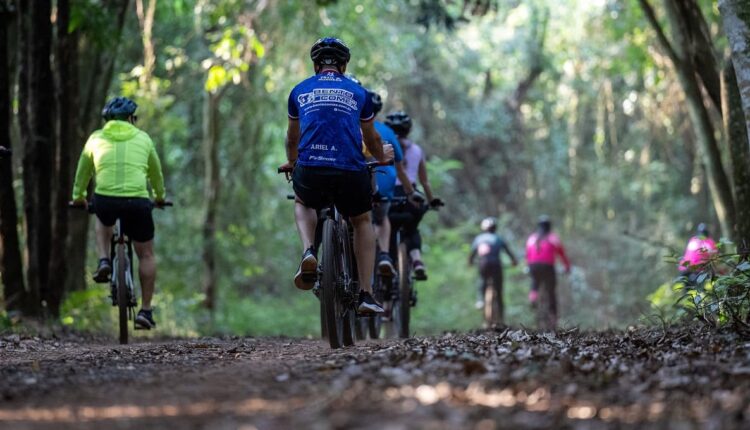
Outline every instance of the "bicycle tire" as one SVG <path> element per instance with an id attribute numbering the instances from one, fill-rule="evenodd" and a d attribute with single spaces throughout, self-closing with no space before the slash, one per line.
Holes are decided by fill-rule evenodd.
<path id="1" fill-rule="evenodd" d="M 382 325 L 382 316 L 374 316 L 369 318 L 367 322 L 368 328 L 368 334 L 371 339 L 379 339 Z"/>
<path id="2" fill-rule="evenodd" d="M 499 307 L 497 301 L 497 293 L 493 285 L 485 280 L 489 285 L 486 285 L 484 299 L 484 313 L 485 327 L 489 329 L 491 327 L 498 322 L 496 321 L 499 311 Z"/>
<path id="3" fill-rule="evenodd" d="M 343 264 L 342 269 L 343 278 L 348 281 L 348 285 L 343 286 L 349 289 L 346 291 L 342 288 L 337 289 L 337 301 L 342 312 L 340 317 L 342 320 L 342 343 L 345 347 L 354 345 L 357 338 L 356 327 L 359 323 L 356 317 L 356 304 L 354 298 L 356 295 L 354 289 L 356 285 L 354 281 L 358 276 L 355 257 L 353 253 L 353 233 L 348 223 L 340 222 L 338 225 L 339 231 L 338 238 L 340 239 L 342 260 Z M 347 296 L 347 291 L 351 294 Z"/>
<path id="4" fill-rule="evenodd" d="M 117 301 L 119 318 L 119 336 L 120 344 L 128 344 L 128 321 L 129 301 L 126 277 L 127 263 L 127 258 L 124 244 L 116 244 L 116 262 L 115 266 L 116 276 Z"/>
<path id="5" fill-rule="evenodd" d="M 319 298 L 319 313 L 321 332 L 321 338 L 323 339 L 327 339 L 328 337 L 327 327 L 326 320 L 326 316 L 323 301 L 323 297 Z"/>
<path id="6" fill-rule="evenodd" d="M 335 241 L 336 241 L 335 222 L 331 219 L 324 220 L 322 244 L 322 271 L 321 278 L 322 302 L 329 344 L 332 349 L 337 349 L 341 347 L 341 339 L 342 329 L 337 321 L 336 309 L 337 305 L 337 280 L 339 272 L 338 268 Z"/>
<path id="7" fill-rule="evenodd" d="M 398 255 L 399 279 L 399 316 L 398 335 L 402 338 L 408 338 L 410 325 L 411 275 L 409 256 L 406 244 L 402 242 L 399 244 Z"/>

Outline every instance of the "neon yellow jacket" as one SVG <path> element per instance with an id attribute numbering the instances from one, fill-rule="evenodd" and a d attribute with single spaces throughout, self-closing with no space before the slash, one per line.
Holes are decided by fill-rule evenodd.
<path id="1" fill-rule="evenodd" d="M 86 198 L 86 189 L 94 172 L 96 181 L 95 193 L 106 196 L 119 197 L 149 197 L 147 178 L 150 182 L 156 199 L 164 199 L 165 195 L 164 181 L 159 158 L 154 145 L 149 135 L 126 121 L 113 120 L 107 122 L 103 128 L 94 132 L 87 141 L 79 160 L 73 190 L 73 200 Z"/>

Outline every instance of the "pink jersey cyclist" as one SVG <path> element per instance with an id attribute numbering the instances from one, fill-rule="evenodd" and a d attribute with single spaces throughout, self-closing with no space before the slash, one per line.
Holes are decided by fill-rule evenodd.
<path id="1" fill-rule="evenodd" d="M 566 272 L 570 270 L 570 263 L 567 257 L 563 246 L 559 238 L 556 234 L 551 232 L 544 235 L 538 231 L 532 234 L 527 240 L 526 245 L 526 256 L 528 264 L 541 264 L 554 265 L 556 255 L 559 255 L 565 267 Z"/>
<path id="2" fill-rule="evenodd" d="M 542 305 L 537 313 L 537 324 L 540 329 L 555 329 L 557 321 L 556 280 L 555 259 L 558 255 L 565 266 L 566 273 L 570 271 L 570 264 L 559 237 L 552 230 L 551 220 L 546 216 L 540 216 L 536 231 L 530 235 L 526 243 L 526 255 L 531 281 L 531 289 L 529 293 L 529 300 L 533 306 L 537 306 L 537 299 L 541 299 Z"/>
<path id="3" fill-rule="evenodd" d="M 692 237 L 689 241 L 685 250 L 684 256 L 680 262 L 679 269 L 682 273 L 690 270 L 690 266 L 695 266 L 703 264 L 710 261 L 711 257 L 718 253 L 716 242 L 709 236 L 706 224 L 700 223 L 697 230 L 697 235 Z"/>

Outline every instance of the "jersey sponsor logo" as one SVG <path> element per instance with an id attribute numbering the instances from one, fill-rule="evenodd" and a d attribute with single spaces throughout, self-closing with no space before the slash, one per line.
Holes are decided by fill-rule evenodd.
<path id="1" fill-rule="evenodd" d="M 296 98 L 300 108 L 310 105 L 307 109 L 323 105 L 332 106 L 345 109 L 347 112 L 358 109 L 358 105 L 353 93 L 344 89 L 328 88 L 314 89 L 310 92 L 301 94 Z"/>

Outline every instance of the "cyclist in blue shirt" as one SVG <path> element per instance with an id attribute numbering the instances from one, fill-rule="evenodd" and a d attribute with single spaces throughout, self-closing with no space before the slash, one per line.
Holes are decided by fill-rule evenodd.
<path id="1" fill-rule="evenodd" d="M 391 234 L 391 224 L 387 215 L 390 207 L 390 202 L 394 195 L 397 177 L 404 182 L 408 180 L 403 164 L 403 153 L 398 138 L 392 129 L 380 121 L 375 120 L 375 127 L 383 142 L 392 145 L 394 149 L 394 165 L 381 166 L 376 169 L 376 179 L 380 201 L 373 209 L 373 218 L 378 246 L 377 270 L 382 277 L 394 277 L 396 274 L 392 259 L 389 254 Z M 369 91 L 369 94 L 373 103 L 374 113 L 377 117 L 383 106 L 382 98 L 377 93 Z"/>
<path id="2" fill-rule="evenodd" d="M 317 211 L 326 205 L 330 195 L 337 209 L 350 220 L 354 231 L 354 250 L 357 261 L 359 284 L 362 290 L 359 295 L 358 313 L 382 313 L 382 307 L 372 296 L 372 279 L 375 257 L 375 239 L 370 213 L 372 206 L 372 185 L 362 149 L 362 141 L 376 159 L 386 162 L 393 158 L 393 149 L 389 144 L 384 147 L 373 125 L 373 107 L 365 89 L 344 76 L 351 52 L 344 42 L 336 38 L 326 37 L 315 42 L 309 53 L 314 64 L 315 75 L 301 82 L 291 91 L 288 101 L 288 126 L 286 143 L 287 167 L 294 167 L 292 178 L 296 198 L 295 218 L 304 249 L 302 259 L 294 279 L 296 287 L 307 291 L 313 287 L 318 265 L 314 245 Z"/>

